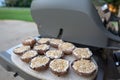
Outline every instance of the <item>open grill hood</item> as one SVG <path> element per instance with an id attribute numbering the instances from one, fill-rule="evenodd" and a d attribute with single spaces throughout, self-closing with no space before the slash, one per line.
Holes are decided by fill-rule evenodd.
<path id="1" fill-rule="evenodd" d="M 114 35 L 105 29 L 105 28 L 97 12 L 97 11 L 93 5 L 91 1 L 92 0 L 34 0 L 32 3 L 31 8 L 31 12 L 33 19 L 37 24 L 39 32 L 42 36 L 47 36 L 56 37 L 60 34 L 58 33 L 62 33 L 61 38 L 64 40 L 77 43 L 80 44 L 82 44 L 90 46 L 106 48 L 115 47 L 113 48 L 118 48 L 118 45 L 117 47 L 112 45 L 108 42 L 111 42 L 108 40 L 112 40 L 116 42 L 120 42 L 120 38 L 119 37 Z"/>
<path id="2" fill-rule="evenodd" d="M 59 31 L 63 30 L 61 39 L 62 38 L 64 40 L 81 44 L 98 47 L 107 47 L 107 38 L 106 36 L 100 27 L 104 27 L 96 10 L 91 2 L 91 0 L 34 0 L 31 6 L 31 10 L 32 16 L 35 22 L 37 23 L 39 32 L 42 36 L 46 36 L 57 37 L 59 33 Z"/>

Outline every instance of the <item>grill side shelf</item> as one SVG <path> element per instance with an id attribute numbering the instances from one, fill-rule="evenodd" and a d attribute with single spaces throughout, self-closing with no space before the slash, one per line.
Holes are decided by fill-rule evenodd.
<path id="1" fill-rule="evenodd" d="M 31 80 L 29 79 L 34 80 L 40 80 L 36 78 L 32 76 L 31 76 L 20 69 L 14 65 L 14 64 L 11 59 L 11 55 L 9 53 L 5 52 L 0 52 L 0 65 L 8 71 L 14 72 L 21 76 L 22 77 L 26 80 Z"/>
<path id="2" fill-rule="evenodd" d="M 8 71 L 13 71 L 12 66 L 13 68 L 13 62 L 11 60 L 11 55 L 6 52 L 0 52 L 0 62 L 1 66 L 2 66 Z"/>

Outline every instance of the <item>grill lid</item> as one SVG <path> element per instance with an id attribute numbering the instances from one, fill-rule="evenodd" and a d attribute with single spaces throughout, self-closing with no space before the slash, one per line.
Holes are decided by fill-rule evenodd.
<path id="1" fill-rule="evenodd" d="M 33 19 L 37 24 L 40 35 L 45 36 L 57 37 L 61 37 L 64 40 L 81 44 L 98 47 L 107 47 L 107 41 L 108 37 L 103 32 L 104 27 L 96 10 L 91 1 L 92 0 L 33 0 L 31 7 L 31 12 Z"/>

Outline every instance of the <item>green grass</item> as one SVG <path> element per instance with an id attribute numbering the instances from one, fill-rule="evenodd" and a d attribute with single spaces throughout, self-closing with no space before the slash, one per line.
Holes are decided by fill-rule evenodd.
<path id="1" fill-rule="evenodd" d="M 33 21 L 31 16 L 30 9 L 31 8 L 7 8 L 3 7 L 5 8 L 1 7 L 0 10 L 0 20 L 20 20 L 29 21 Z"/>

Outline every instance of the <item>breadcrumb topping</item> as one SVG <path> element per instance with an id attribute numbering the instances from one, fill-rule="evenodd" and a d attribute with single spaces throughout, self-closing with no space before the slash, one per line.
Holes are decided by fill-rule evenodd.
<path id="1" fill-rule="evenodd" d="M 81 73 L 90 73 L 94 71 L 95 69 L 96 71 L 96 65 L 92 62 L 89 60 L 82 60 L 84 59 L 76 61 L 75 61 L 72 66 L 74 69 L 75 70 Z"/>
<path id="2" fill-rule="evenodd" d="M 67 70 L 69 67 L 69 61 L 62 59 L 54 59 L 52 62 L 51 60 L 50 67 L 53 71 L 59 72 L 63 72 L 67 71 Z"/>
<path id="3" fill-rule="evenodd" d="M 51 60 L 47 57 L 45 56 L 39 56 L 34 58 L 31 60 L 31 62 L 30 67 L 35 68 L 39 67 L 44 66 L 47 64 L 49 64 L 47 63 Z"/>

